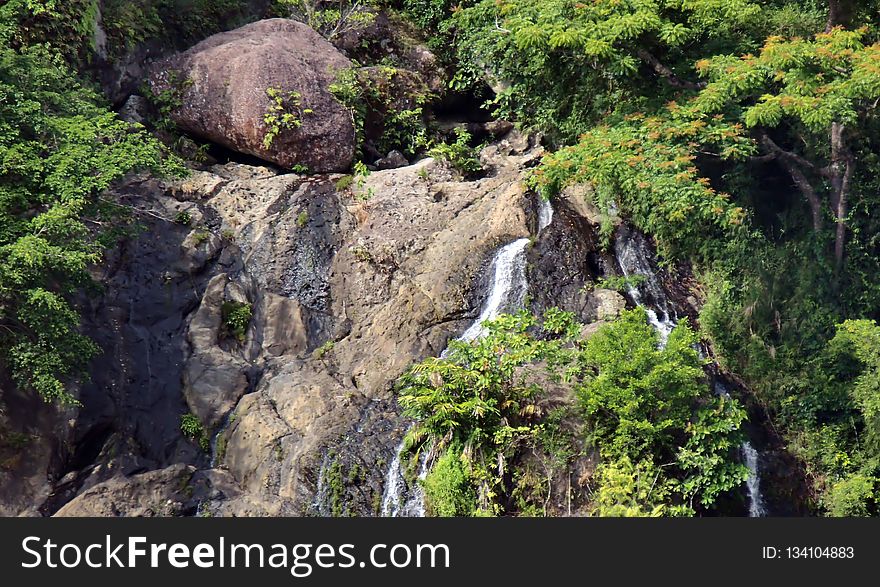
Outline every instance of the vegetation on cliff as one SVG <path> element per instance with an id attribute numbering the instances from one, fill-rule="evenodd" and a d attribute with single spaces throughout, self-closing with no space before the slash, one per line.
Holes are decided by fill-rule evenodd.
<path id="1" fill-rule="evenodd" d="M 498 114 L 542 130 L 559 147 L 534 174 L 532 183 L 550 197 L 572 182 L 594 183 L 594 203 L 606 211 L 613 206 L 654 238 L 668 261 L 693 263 L 707 294 L 699 325 L 725 367 L 743 378 L 794 452 L 801 458 L 813 487 L 816 507 L 831 513 L 876 513 L 877 452 L 870 442 L 873 416 L 864 399 L 876 381 L 876 354 L 867 343 L 878 314 L 876 220 L 872 211 L 877 205 L 877 104 L 879 97 L 877 3 L 843 0 L 658 2 L 654 1 L 492 0 L 452 3 L 436 0 L 404 2 L 447 46 L 460 84 L 477 84 L 487 77 L 502 89 L 492 102 Z M 844 353 L 844 341 L 860 342 Z"/>
<path id="2" fill-rule="evenodd" d="M 627 311 L 585 339 L 572 316 L 557 310 L 547 311 L 541 323 L 525 312 L 484 323 L 489 334 L 472 342 L 453 341 L 447 356 L 428 359 L 412 368 L 400 381 L 400 403 L 416 423 L 407 436 L 405 448 L 416 460 L 424 450 L 440 456 L 424 482 L 428 509 L 435 515 L 549 514 L 554 478 L 569 480 L 579 458 L 599 456 L 599 466 L 586 466 L 574 487 L 567 487 L 561 501 L 589 508 L 598 515 L 688 515 L 711 509 L 718 496 L 743 484 L 747 469 L 736 461 L 744 412 L 735 399 L 715 395 L 707 382 L 695 345 L 698 336 L 684 323 L 675 328 L 663 347 L 643 308 Z"/>
<path id="3" fill-rule="evenodd" d="M 15 47 L 15 29 L 0 27 L 0 188 L 0 351 L 17 385 L 35 391 L 48 400 L 75 402 L 69 384 L 82 374 L 98 348 L 79 332 L 79 316 L 72 302 L 75 294 L 90 283 L 89 268 L 101 259 L 102 246 L 115 235 L 110 229 L 121 212 L 100 196 L 117 179 L 138 168 L 164 172 L 180 170 L 173 160 L 165 159 L 160 143 L 142 129 L 122 121 L 69 69 L 57 47 L 42 42 Z M 0 7 L 0 22 L 9 24 L 23 3 L 13 2 Z M 36 16 L 52 9 L 45 7 Z"/>

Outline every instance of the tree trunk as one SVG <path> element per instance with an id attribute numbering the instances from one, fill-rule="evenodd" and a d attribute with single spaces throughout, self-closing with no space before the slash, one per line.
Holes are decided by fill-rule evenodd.
<path id="1" fill-rule="evenodd" d="M 822 204 L 813 187 L 801 169 L 793 162 L 783 157 L 781 160 L 783 167 L 788 171 L 794 182 L 804 196 L 810 208 L 812 220 L 813 230 L 818 234 L 822 229 Z"/>
<path id="2" fill-rule="evenodd" d="M 834 27 L 839 26 L 847 27 L 851 22 L 853 16 L 854 8 L 852 0 L 829 0 L 829 13 L 827 22 L 825 32 L 831 31 Z"/>
<path id="3" fill-rule="evenodd" d="M 848 214 L 848 198 L 854 171 L 854 159 L 846 146 L 845 133 L 845 125 L 835 121 L 832 125 L 831 134 L 831 164 L 823 170 L 823 174 L 830 180 L 832 188 L 831 199 L 831 207 L 837 224 L 835 242 L 835 264 L 837 271 L 841 269 L 843 262 L 845 250 L 846 230 L 846 218 Z"/>
<path id="4" fill-rule="evenodd" d="M 850 159 L 846 164 L 843 178 L 841 182 L 841 190 L 837 199 L 837 205 L 836 214 L 837 226 L 835 244 L 835 267 L 839 271 L 843 264 L 845 250 L 846 230 L 846 218 L 848 214 L 848 196 L 854 167 L 853 163 Z"/>

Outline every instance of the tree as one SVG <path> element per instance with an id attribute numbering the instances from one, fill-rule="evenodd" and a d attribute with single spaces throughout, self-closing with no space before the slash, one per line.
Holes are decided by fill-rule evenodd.
<path id="1" fill-rule="evenodd" d="M 875 115 L 875 103 L 880 97 L 880 44 L 873 43 L 866 29 L 846 30 L 830 19 L 834 26 L 810 39 L 769 37 L 758 55 L 722 56 L 698 62 L 697 69 L 710 82 L 693 101 L 693 113 L 705 116 L 719 114 L 736 118 L 752 130 L 766 160 L 776 160 L 789 174 L 809 205 L 814 229 L 820 232 L 823 222 L 823 207 L 821 195 L 824 191 L 836 224 L 834 256 L 838 269 L 842 266 L 845 248 L 847 213 L 856 165 L 853 143 L 858 140 L 856 127 Z"/>
<path id="2" fill-rule="evenodd" d="M 674 479 L 674 494 L 682 497 L 689 508 L 696 501 L 709 508 L 718 496 L 742 484 L 748 475 L 744 466 L 736 462 L 734 456 L 740 441 L 739 428 L 747 416 L 736 400 L 713 395 L 705 381 L 701 359 L 695 349 L 697 337 L 685 322 L 677 325 L 661 349 L 657 331 L 648 323 L 644 308 L 623 312 L 618 320 L 599 329 L 585 344 L 578 361 L 586 371 L 578 393 L 588 425 L 603 458 L 619 465 L 638 463 L 638 468 L 655 467 L 660 480 Z M 609 468 L 617 480 L 621 470 Z"/>
<path id="3" fill-rule="evenodd" d="M 101 243 L 96 230 L 108 225 L 107 210 L 99 197 L 113 182 L 133 170 L 147 168 L 163 172 L 175 172 L 183 170 L 173 161 L 165 161 L 161 145 L 143 130 L 120 120 L 103 105 L 99 97 L 75 78 L 60 55 L 43 45 L 10 48 L 11 27 L 0 27 L 0 181 L 0 352 L 18 386 L 38 392 L 44 399 L 70 403 L 76 401 L 67 384 L 82 374 L 98 347 L 79 333 L 79 316 L 69 300 L 89 281 L 89 268 L 101 258 Z"/>
<path id="4" fill-rule="evenodd" d="M 537 323 L 536 319 L 525 311 L 514 315 L 503 315 L 484 324 L 488 331 L 487 335 L 470 342 L 452 341 L 447 356 L 428 359 L 411 367 L 398 384 L 399 401 L 405 414 L 417 421 L 408 433 L 404 450 L 417 456 L 426 450 L 440 455 L 452 449 L 468 464 L 468 475 L 479 496 L 478 511 L 489 514 L 500 512 L 506 463 L 537 435 L 543 390 L 527 382 L 517 369 L 527 364 L 560 357 L 563 353 L 561 340 L 539 340 L 530 331 Z M 574 322 L 571 314 L 551 312 L 550 329 L 560 333 L 573 329 Z"/>

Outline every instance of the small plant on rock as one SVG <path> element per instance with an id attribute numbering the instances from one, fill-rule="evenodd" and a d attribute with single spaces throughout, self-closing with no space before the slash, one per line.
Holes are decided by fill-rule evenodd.
<path id="1" fill-rule="evenodd" d="M 225 330 L 235 338 L 239 342 L 244 342 L 247 329 L 252 317 L 252 308 L 251 304 L 244 302 L 228 301 L 223 303 L 221 310 L 222 320 Z"/>
<path id="2" fill-rule="evenodd" d="M 207 452 L 210 448 L 210 440 L 208 435 L 205 430 L 203 425 L 196 415 L 190 413 L 181 416 L 180 429 L 183 434 L 188 438 L 198 443 L 201 449 Z"/>
<path id="3" fill-rule="evenodd" d="M 192 219 L 190 213 L 186 211 L 181 211 L 174 217 L 174 222 L 178 224 L 187 226 L 191 223 Z"/>
<path id="4" fill-rule="evenodd" d="M 437 159 L 448 161 L 455 169 L 464 174 L 468 174 L 475 173 L 481 170 L 482 166 L 477 156 L 475 149 L 470 146 L 471 136 L 464 128 L 455 128 L 454 132 L 456 136 L 456 140 L 451 143 L 438 143 L 429 151 L 429 155 Z"/>
<path id="5" fill-rule="evenodd" d="M 266 132 L 263 139 L 264 148 L 269 149 L 277 136 L 284 130 L 294 130 L 302 126 L 302 116 L 313 113 L 312 109 L 302 108 L 301 94 L 295 91 L 284 93 L 279 88 L 266 88 L 266 94 L 270 99 L 270 103 L 263 117 L 263 121 L 266 126 Z"/>
<path id="6" fill-rule="evenodd" d="M 309 216 L 307 211 L 303 209 L 297 216 L 296 220 L 296 224 L 298 228 L 304 228 L 308 224 Z"/>
<path id="7" fill-rule="evenodd" d="M 314 357 L 320 359 L 322 358 L 334 349 L 335 345 L 334 341 L 330 340 L 323 344 L 314 351 Z"/>

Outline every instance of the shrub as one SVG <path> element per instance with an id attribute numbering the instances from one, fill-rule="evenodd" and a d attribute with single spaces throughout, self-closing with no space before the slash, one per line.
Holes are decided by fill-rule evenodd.
<path id="1" fill-rule="evenodd" d="M 456 136 L 455 142 L 449 143 L 440 143 L 431 148 L 428 153 L 432 157 L 447 161 L 456 169 L 465 175 L 475 173 L 481 170 L 482 166 L 477 156 L 476 150 L 470 146 L 471 136 L 465 129 L 458 127 L 453 130 Z"/>
<path id="2" fill-rule="evenodd" d="M 314 113 L 310 108 L 302 108 L 301 97 L 300 93 L 293 91 L 285 93 L 277 88 L 267 88 L 266 93 L 271 101 L 263 117 L 263 121 L 266 127 L 263 143 L 264 148 L 269 149 L 277 136 L 284 130 L 294 130 L 302 127 L 302 116 Z"/>
<path id="3" fill-rule="evenodd" d="M 830 516 L 837 517 L 867 517 L 872 515 L 875 510 L 874 495 L 874 488 L 876 480 L 861 474 L 855 474 L 833 484 L 826 498 L 826 507 Z"/>
<path id="4" fill-rule="evenodd" d="M 248 325 L 252 317 L 252 308 L 251 304 L 245 302 L 225 301 L 221 307 L 221 314 L 223 323 L 225 330 L 235 338 L 238 342 L 244 342 Z"/>
<path id="5" fill-rule="evenodd" d="M 181 416 L 180 425 L 181 432 L 188 438 L 198 443 L 201 449 L 207 452 L 210 448 L 210 439 L 198 417 L 190 413 Z"/>
<path id="6" fill-rule="evenodd" d="M 425 494 L 426 509 L 429 515 L 439 517 L 473 516 L 477 509 L 477 502 L 475 489 L 471 482 L 469 474 L 460 452 L 450 448 L 437 461 L 422 483 Z"/>

